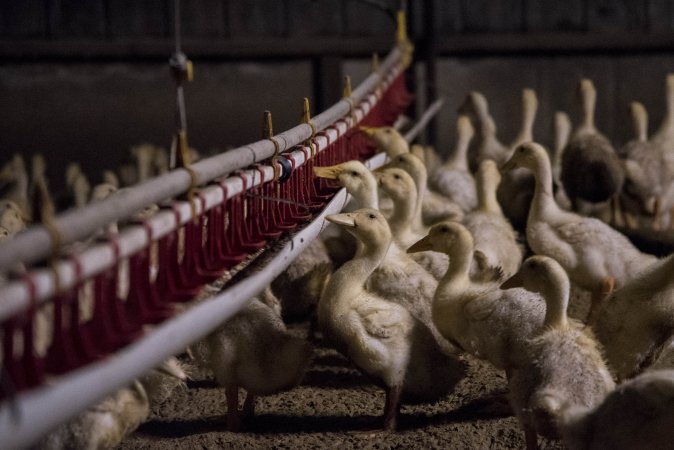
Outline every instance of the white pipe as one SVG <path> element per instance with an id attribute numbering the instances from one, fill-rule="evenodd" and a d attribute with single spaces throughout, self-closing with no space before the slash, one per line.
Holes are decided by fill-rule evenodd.
<path id="1" fill-rule="evenodd" d="M 85 239 L 107 224 L 123 220 L 151 204 L 158 204 L 185 192 L 189 189 L 191 181 L 189 173 L 183 169 L 176 169 L 164 175 L 152 179 L 114 195 L 105 200 L 59 215 L 55 220 L 54 225 L 60 236 L 61 244 L 66 244 Z M 200 185 L 273 156 L 275 148 L 270 140 L 262 140 L 197 162 L 192 167 L 198 178 Z M 42 225 L 35 225 L 0 245 L 0 274 L 19 262 L 30 264 L 48 257 L 51 250 L 51 241 L 49 233 Z M 389 54 L 382 65 L 380 71 L 384 76 L 373 73 L 354 90 L 352 96 L 353 104 L 357 105 L 381 86 L 389 84 L 401 70 L 402 52 L 395 47 Z M 311 119 L 317 131 L 323 130 L 350 113 L 352 102 L 345 100 L 341 100 L 330 108 Z M 274 136 L 283 152 L 311 137 L 312 130 L 309 125 L 303 124 Z"/>
<path id="2" fill-rule="evenodd" d="M 413 142 L 416 138 L 427 125 L 440 110 L 444 104 L 445 98 L 440 97 L 431 104 L 427 109 L 422 116 L 412 128 L 406 133 L 404 137 L 408 143 Z"/>
<path id="3" fill-rule="evenodd" d="M 0 405 L 0 432 L 3 448 L 17 449 L 29 446 L 62 423 L 76 416 L 81 411 L 138 377 L 170 356 L 182 351 L 189 345 L 204 337 L 239 311 L 252 297 L 256 295 L 285 269 L 322 231 L 326 215 L 341 211 L 350 199 L 345 189 L 341 189 L 314 220 L 291 238 L 277 254 L 252 276 L 246 278 L 229 287 L 218 295 L 195 305 L 183 313 L 157 326 L 152 332 L 102 361 L 93 363 L 57 378 L 53 384 L 47 384 L 19 394 L 13 402 L 5 401 Z M 386 153 L 380 153 L 365 161 L 366 166 L 373 170 L 387 163 Z M 18 421 L 14 416 L 14 410 L 18 411 Z"/>
<path id="4" fill-rule="evenodd" d="M 35 298 L 30 298 L 28 284 L 23 280 L 18 280 L 0 287 L 0 322 L 28 308 L 31 302 L 42 303 L 55 295 L 55 284 L 54 275 L 51 269 L 31 270 L 32 280 L 35 287 Z M 81 267 L 81 279 L 87 279 L 118 263 L 112 243 L 103 242 L 86 248 L 76 255 Z M 182 201 L 173 203 L 173 209 L 159 212 L 150 218 L 147 223 L 151 231 L 153 239 L 159 239 L 191 220 L 192 209 L 189 202 Z M 119 250 L 119 260 L 131 256 L 149 245 L 150 239 L 144 225 L 131 225 L 123 228 L 116 240 Z M 240 172 L 237 176 L 227 178 L 223 183 L 227 186 L 228 199 L 243 192 L 244 185 L 242 178 L 246 178 L 246 184 L 249 189 L 261 184 L 262 180 L 258 170 L 251 169 Z M 317 152 L 323 151 L 351 128 L 351 117 L 337 123 L 325 131 L 325 136 L 316 136 Z M 75 258 L 61 259 L 55 266 L 61 289 L 65 290 L 77 284 Z M 195 204 L 195 213 L 200 214 L 223 202 L 223 189 L 217 186 L 209 186 L 200 190 L 200 195 L 204 202 L 204 209 L 198 200 Z M 354 111 L 354 124 L 360 122 L 378 101 L 374 95 L 369 95 Z M 310 149 L 305 147 L 305 151 L 297 150 L 290 153 L 294 159 L 296 169 L 306 163 L 305 154 L 310 154 Z M 270 180 L 275 175 L 272 166 L 262 166 L 265 180 Z"/>

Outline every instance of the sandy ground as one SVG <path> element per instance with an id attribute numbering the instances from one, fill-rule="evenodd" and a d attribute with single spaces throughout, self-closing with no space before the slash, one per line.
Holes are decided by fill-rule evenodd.
<path id="1" fill-rule="evenodd" d="M 242 432 L 233 433 L 226 430 L 225 420 L 226 408 L 224 390 L 215 383 L 209 373 L 196 369 L 192 373 L 192 380 L 153 412 L 149 420 L 121 444 L 120 449 L 176 449 L 215 448 L 260 449 L 264 448 L 287 449 L 329 448 L 351 449 L 437 448 L 450 449 L 513 449 L 525 447 L 524 436 L 507 403 L 507 385 L 504 374 L 484 362 L 469 357 L 469 373 L 452 394 L 438 403 L 402 407 L 398 432 L 389 434 L 367 431 L 380 426 L 384 402 L 384 391 L 373 384 L 336 351 L 321 346 L 319 342 L 311 365 L 302 383 L 293 390 L 257 399 L 255 417 L 247 422 Z M 587 296 L 575 289 L 569 310 L 572 316 L 583 317 L 587 310 Z M 541 442 L 542 449 L 564 449 L 559 442 Z M 296 333 L 306 333 L 306 324 L 291 326 Z"/>

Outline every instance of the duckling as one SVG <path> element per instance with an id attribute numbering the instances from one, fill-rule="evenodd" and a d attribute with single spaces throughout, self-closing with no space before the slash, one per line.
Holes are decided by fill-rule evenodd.
<path id="1" fill-rule="evenodd" d="M 427 188 L 428 173 L 424 164 L 419 158 L 410 153 L 408 143 L 401 134 L 391 127 L 372 128 L 362 127 L 360 129 L 373 138 L 380 150 L 385 151 L 391 160 L 390 166 L 402 168 L 410 173 L 415 181 L 420 201 L 418 207 L 422 214 L 415 224 L 415 229 L 421 229 L 423 225 L 422 221 L 431 224 L 449 217 L 458 218 L 462 217 L 462 211 L 460 207 L 443 196 Z"/>
<path id="2" fill-rule="evenodd" d="M 442 195 L 428 189 L 426 168 L 423 164 L 417 157 L 410 153 L 401 154 L 392 159 L 388 166 L 404 169 L 411 176 L 415 183 L 417 190 L 417 202 L 415 210 L 415 216 L 413 224 L 413 230 L 424 234 L 426 230 L 426 224 L 432 224 L 444 219 L 461 220 L 463 217 L 463 211 L 459 206 Z"/>
<path id="3" fill-rule="evenodd" d="M 517 169 L 504 174 L 502 180 L 497 189 L 497 198 L 500 203 L 509 206 L 504 210 L 505 215 L 516 230 L 524 230 L 535 183 L 532 175 L 524 169 Z M 506 159 L 510 156 L 516 147 L 522 143 L 533 141 L 533 127 L 538 107 L 538 101 L 534 89 L 522 89 L 522 122 L 520 131 L 508 150 Z"/>
<path id="4" fill-rule="evenodd" d="M 112 171 L 108 170 L 104 170 L 102 173 L 102 183 L 106 183 L 111 185 L 118 189 L 121 187 L 120 184 L 119 177 Z"/>
<path id="5" fill-rule="evenodd" d="M 554 144 L 551 162 L 553 174 L 553 187 L 555 199 L 558 205 L 563 209 L 568 210 L 572 209 L 571 203 L 564 189 L 561 179 L 561 162 L 563 150 L 569 142 L 572 126 L 570 119 L 567 113 L 562 111 L 556 111 L 554 117 Z"/>
<path id="6" fill-rule="evenodd" d="M 475 252 L 482 267 L 476 272 L 487 273 L 496 270 L 502 272 L 504 278 L 514 275 L 517 271 L 522 261 L 523 250 L 517 242 L 516 234 L 508 220 L 504 216 L 496 196 L 501 177 L 495 162 L 489 159 L 481 161 L 477 174 L 478 206 L 476 210 L 467 214 L 464 218 L 462 224 L 472 233 L 475 244 Z"/>
<path id="7" fill-rule="evenodd" d="M 621 287 L 641 269 L 657 259 L 653 256 L 642 253 L 636 249 L 626 237 L 598 219 L 583 217 L 571 212 L 563 211 L 555 202 L 552 191 L 552 172 L 547 152 L 541 145 L 534 143 L 525 143 L 517 148 L 513 155 L 502 168 L 503 172 L 515 167 L 524 167 L 533 172 L 536 180 L 535 194 L 529 211 L 526 233 L 528 244 L 534 253 L 550 256 L 558 261 L 567 272 L 572 281 L 593 294 L 591 312 L 598 307 L 600 300 L 610 293 L 615 287 Z"/>
<path id="8" fill-rule="evenodd" d="M 0 200 L 0 226 L 7 230 L 8 236 L 12 236 L 26 228 L 26 223 L 21 209 L 14 201 L 8 200 Z"/>
<path id="9" fill-rule="evenodd" d="M 496 161 L 500 166 L 508 157 L 508 147 L 501 143 L 497 137 L 497 128 L 492 116 L 490 115 L 487 101 L 484 95 L 476 91 L 471 91 L 468 95 L 459 109 L 460 114 L 466 114 L 477 124 L 478 132 L 478 136 L 477 145 L 474 152 L 469 152 L 468 157 L 471 172 L 476 172 L 480 162 L 485 159 L 490 159 Z"/>
<path id="10" fill-rule="evenodd" d="M 412 230 L 412 225 L 415 215 L 415 206 L 417 202 L 417 194 L 414 181 L 408 173 L 398 168 L 388 168 L 375 174 L 379 185 L 386 195 L 392 199 L 394 205 L 392 214 L 388 221 L 394 240 L 394 245 L 405 249 L 424 236 Z M 446 272 L 449 263 L 446 255 L 434 252 L 419 252 L 411 255 L 412 259 L 431 274 L 438 281 Z M 434 283 L 433 291 L 429 293 L 428 302 L 430 304 L 436 286 Z M 407 258 L 407 255 L 396 252 L 395 258 Z"/>
<path id="11" fill-rule="evenodd" d="M 445 196 L 455 203 L 465 212 L 473 210 L 477 205 L 477 197 L 475 181 L 468 168 L 467 153 L 470 142 L 473 137 L 475 132 L 468 116 L 460 115 L 457 120 L 457 140 L 453 154 L 448 159 L 445 163 L 441 165 L 433 172 L 428 181 L 430 186 L 439 193 Z"/>
<path id="12" fill-rule="evenodd" d="M 431 176 L 443 163 L 442 159 L 438 153 L 433 146 L 427 145 L 413 144 L 410 148 L 410 152 L 419 158 L 424 164 L 429 174 L 429 179 Z"/>
<path id="13" fill-rule="evenodd" d="M 603 345 L 608 364 L 619 381 L 633 377 L 652 364 L 658 357 L 668 339 L 674 335 L 674 280 L 672 276 L 674 269 L 674 254 L 664 259 L 642 267 L 641 272 L 614 292 L 600 307 L 590 322 L 599 340 Z"/>
<path id="14" fill-rule="evenodd" d="M 210 369 L 213 373 L 217 382 L 226 389 L 227 411 L 227 430 L 236 431 L 240 430 L 242 416 L 254 416 L 255 396 L 266 395 L 291 388 L 300 382 L 312 355 L 313 348 L 306 340 L 290 334 L 274 306 L 280 304 L 268 287 L 261 296 L 251 299 L 249 303 L 233 317 L 223 324 L 194 346 L 194 352 L 200 364 Z M 238 407 L 238 392 L 239 386 L 246 391 L 246 399 L 241 414 Z"/>
<path id="15" fill-rule="evenodd" d="M 74 206 L 77 208 L 81 208 L 87 204 L 91 190 L 91 186 L 85 175 L 82 171 L 80 165 L 77 163 L 70 163 L 66 168 L 66 184 L 68 192 L 72 202 L 70 206 Z"/>
<path id="16" fill-rule="evenodd" d="M 553 259 L 545 256 L 538 255 L 527 258 L 518 273 L 504 283 L 503 288 L 521 286 L 530 291 L 541 293 L 547 303 L 543 327 L 531 338 L 526 363 L 513 369 L 509 378 L 510 401 L 526 436 L 527 450 L 537 449 L 537 433 L 549 439 L 561 439 L 558 423 L 563 408 L 571 406 L 593 407 L 599 404 L 616 385 L 601 355 L 600 349 L 590 330 L 578 322 L 568 319 L 567 312 L 570 288 L 570 282 L 564 269 Z"/>
<path id="17" fill-rule="evenodd" d="M 11 201 L 18 206 L 21 217 L 24 221 L 30 220 L 29 189 L 29 179 L 24 159 L 21 155 L 15 154 L 11 160 L 4 165 L 0 171 L 0 198 Z"/>
<path id="18" fill-rule="evenodd" d="M 596 91 L 591 80 L 583 78 L 580 82 L 580 88 L 584 117 L 582 124 L 575 130 L 570 141 L 564 150 L 562 156 L 562 166 L 560 175 L 565 191 L 571 202 L 574 210 L 578 210 L 578 201 L 581 200 L 592 203 L 599 203 L 614 199 L 621 189 L 624 181 L 624 174 L 618 157 L 609 140 L 595 128 L 594 117 L 596 98 Z"/>
<path id="19" fill-rule="evenodd" d="M 618 154 L 623 160 L 625 175 L 625 181 L 620 199 L 626 213 L 646 214 L 653 217 L 652 226 L 656 229 L 660 229 L 660 212 L 661 198 L 664 193 L 664 189 L 668 179 L 665 161 L 658 145 L 647 140 L 648 115 L 642 103 L 638 102 L 631 102 L 630 109 L 634 128 L 635 138 L 620 149 Z M 633 221 L 627 224 L 636 226 Z"/>
<path id="20" fill-rule="evenodd" d="M 42 450 L 79 449 L 111 449 L 117 447 L 125 437 L 135 430 L 149 416 L 151 404 L 160 404 L 170 392 L 185 379 L 185 375 L 181 368 L 170 360 L 156 368 L 139 380 L 135 380 L 130 386 L 118 390 L 99 403 L 83 412 L 75 419 L 61 426 L 38 442 L 34 448 Z"/>
<path id="21" fill-rule="evenodd" d="M 671 447 L 674 436 L 674 370 L 659 370 L 642 374 L 635 378 L 620 385 L 599 404 L 592 408 L 577 406 L 564 409 L 561 428 L 565 445 L 572 450 L 599 450 L 603 449 L 626 450 L 642 448 L 662 449 Z"/>
<path id="22" fill-rule="evenodd" d="M 410 239 L 414 239 L 414 232 L 409 229 L 410 214 L 414 214 L 414 206 L 416 202 L 414 183 L 409 175 L 401 169 L 389 168 L 384 171 L 391 176 L 386 177 L 386 187 L 396 203 L 394 214 L 389 220 L 389 229 L 393 224 L 402 241 L 393 241 L 384 258 L 367 279 L 365 286 L 369 292 L 400 304 L 431 329 L 441 346 L 448 352 L 452 351 L 450 344 L 443 339 L 432 324 L 431 305 L 437 282 L 430 273 L 402 250 L 400 245 Z M 327 177 L 336 176 L 340 182 L 357 201 L 358 206 L 369 207 L 377 205 L 375 175 L 371 172 L 359 161 L 352 161 L 328 168 L 315 168 L 316 173 Z M 433 267 L 443 263 L 435 258 L 436 261 L 430 261 L 429 266 Z M 358 252 L 363 251 L 363 243 L 357 239 Z M 447 264 L 445 256 L 444 268 Z"/>
<path id="23" fill-rule="evenodd" d="M 389 126 L 376 128 L 361 126 L 359 129 L 371 138 L 376 144 L 379 149 L 386 152 L 390 159 L 402 154 L 410 153 L 409 145 L 400 132 L 394 128 Z"/>
<path id="24" fill-rule="evenodd" d="M 314 175 L 323 178 L 336 180 L 341 186 L 345 188 L 353 200 L 353 205 L 349 205 L 350 208 L 357 209 L 366 207 L 375 209 L 379 209 L 379 200 L 377 190 L 377 182 L 371 171 L 360 161 L 354 160 L 332 166 L 314 167 Z M 331 259 L 337 267 L 353 257 L 355 253 L 357 244 L 344 230 L 340 229 L 341 236 L 335 237 L 328 237 L 324 241 Z"/>
<path id="25" fill-rule="evenodd" d="M 526 357 L 526 342 L 543 323 L 545 306 L 541 296 L 522 289 L 499 290 L 497 280 L 501 277 L 497 277 L 487 282 L 472 282 L 469 276 L 471 262 L 473 258 L 474 242 L 471 233 L 461 224 L 449 221 L 434 225 L 426 236 L 408 249 L 409 253 L 431 250 L 448 254 L 450 262 L 449 269 L 438 285 L 433 302 L 433 320 L 441 334 L 463 351 L 479 358 L 487 360 L 497 368 L 506 370 L 506 374 Z"/>
<path id="26" fill-rule="evenodd" d="M 392 240 L 391 232 L 384 216 L 377 210 L 365 208 L 354 212 L 327 216 L 327 220 L 346 229 L 362 242 L 362 250 L 351 260 L 335 271 L 328 282 L 319 303 L 318 312 L 319 325 L 327 338 L 361 370 L 383 384 L 386 390 L 386 403 L 384 413 L 384 431 L 392 431 L 396 429 L 400 401 L 427 401 L 436 400 L 452 391 L 458 381 L 465 376 L 466 366 L 461 360 L 443 353 L 429 329 L 404 307 L 390 300 L 368 292 L 365 288 L 366 281 L 385 257 Z"/>

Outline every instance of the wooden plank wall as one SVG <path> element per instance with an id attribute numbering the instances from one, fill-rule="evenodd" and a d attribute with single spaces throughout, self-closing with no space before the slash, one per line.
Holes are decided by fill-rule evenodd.
<path id="1" fill-rule="evenodd" d="M 455 110 L 469 90 L 478 89 L 488 96 L 503 140 L 508 143 L 516 133 L 520 115 L 520 89 L 531 86 L 539 92 L 540 108 L 535 132 L 543 143 L 551 142 L 551 118 L 556 109 L 564 109 L 577 118 L 575 87 L 581 75 L 593 78 L 599 91 L 597 119 L 599 128 L 620 143 L 630 138 L 630 124 L 626 113 L 629 100 L 643 100 L 651 115 L 651 130 L 656 127 L 664 111 L 663 88 L 665 74 L 674 70 L 674 53 L 660 47 L 657 52 L 642 53 L 638 50 L 567 50 L 563 47 L 518 54 L 517 49 L 497 49 L 502 36 L 519 36 L 530 42 L 551 35 L 596 42 L 630 34 L 643 39 L 674 35 L 674 0 L 413 0 L 409 3 L 411 35 L 416 39 L 420 56 L 429 36 L 447 42 L 461 38 L 479 39 L 480 55 L 438 48 L 434 88 L 448 99 L 432 140 L 445 152 L 453 145 Z M 173 35 L 173 0 L 0 0 L 0 50 L 16 43 L 63 43 L 48 60 L 35 60 L 29 55 L 0 64 L 0 97 L 10 100 L 6 113 L 10 118 L 0 126 L 0 148 L 36 150 L 48 146 L 71 156 L 74 147 L 100 148 L 107 155 L 125 153 L 125 139 L 137 141 L 144 132 L 151 141 L 165 135 L 172 122 L 170 82 L 162 59 L 138 60 L 135 46 L 129 46 L 128 57 L 115 56 L 114 60 L 86 61 L 66 58 L 67 42 L 85 42 L 94 50 L 97 43 L 138 42 L 170 43 Z M 294 55 L 292 61 L 281 61 L 266 54 L 265 64 L 253 64 L 255 57 L 248 57 L 233 60 L 231 56 L 198 63 L 198 84 L 189 86 L 190 129 L 197 144 L 204 147 L 241 142 L 258 133 L 242 134 L 250 122 L 258 123 L 253 112 L 272 106 L 280 122 L 276 129 L 297 119 L 297 100 L 306 94 L 312 97 L 314 111 L 337 100 L 342 72 L 355 70 L 357 80 L 366 74 L 369 63 L 366 59 L 341 60 L 337 54 Z M 185 42 L 195 38 L 207 43 L 275 42 L 315 40 L 334 47 L 336 38 L 360 39 L 366 43 L 391 39 L 395 27 L 391 15 L 359 0 L 182 0 L 182 29 Z M 78 136 L 67 134 L 71 123 L 78 123 Z M 279 86 L 293 95 L 273 96 Z M 107 114 L 90 114 L 93 108 L 107 109 Z M 424 5 L 432 10 L 432 17 L 424 19 Z M 36 132 L 31 124 L 39 120 L 44 125 Z M 379 2 L 394 8 L 397 0 Z M 64 48 L 64 61 L 59 61 L 59 49 Z M 106 130 L 93 131 L 104 122 Z M 433 24 L 430 30 L 423 27 L 424 22 Z"/>

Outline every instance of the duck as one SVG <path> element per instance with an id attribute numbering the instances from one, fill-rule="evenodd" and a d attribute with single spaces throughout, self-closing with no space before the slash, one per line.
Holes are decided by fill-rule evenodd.
<path id="1" fill-rule="evenodd" d="M 421 233 L 425 233 L 428 224 L 432 224 L 445 219 L 460 220 L 463 218 L 463 211 L 457 204 L 442 195 L 428 189 L 428 174 L 424 165 L 417 157 L 410 153 L 401 154 L 392 159 L 387 166 L 405 170 L 414 180 L 417 191 L 417 201 L 413 225 L 413 230 Z"/>
<path id="2" fill-rule="evenodd" d="M 280 315 L 280 303 L 268 286 L 261 295 L 254 297 L 234 316 L 218 327 L 205 338 L 194 345 L 192 349 L 198 364 L 212 371 L 218 384 L 225 388 L 227 407 L 227 430 L 234 432 L 240 431 L 243 419 L 254 416 L 256 396 L 271 394 L 294 387 L 301 381 L 312 356 L 313 348 L 307 340 L 291 334 L 287 329 Z M 246 392 L 246 397 L 242 411 L 239 411 L 238 391 L 242 387 Z"/>
<path id="3" fill-rule="evenodd" d="M 74 420 L 62 425 L 39 441 L 33 448 L 41 450 L 94 449 L 114 449 L 142 423 L 149 417 L 151 406 L 162 403 L 173 389 L 184 382 L 186 375 L 178 363 L 172 358 L 142 377 L 133 381 L 129 386 L 119 389 L 102 401 L 79 414 Z"/>
<path id="4" fill-rule="evenodd" d="M 412 227 L 415 215 L 415 208 L 418 198 L 414 180 L 407 172 L 398 168 L 393 167 L 374 173 L 381 189 L 393 202 L 393 214 L 387 219 L 393 236 L 395 252 L 393 256 L 397 258 L 411 258 L 438 280 L 446 273 L 448 262 L 447 256 L 436 252 L 422 252 L 409 255 L 396 250 L 407 248 L 423 236 L 414 231 Z M 429 307 L 431 302 L 433 292 L 438 284 L 434 283 L 428 297 Z"/>
<path id="5" fill-rule="evenodd" d="M 459 109 L 459 114 L 466 114 L 477 124 L 478 134 L 478 139 L 476 143 L 475 151 L 468 153 L 469 165 L 471 172 L 475 172 L 483 159 L 490 159 L 496 161 L 498 165 L 502 164 L 508 157 L 509 149 L 497 138 L 497 127 L 494 120 L 489 111 L 489 107 L 486 97 L 481 93 L 477 91 L 471 91 L 466 97 Z"/>
<path id="6" fill-rule="evenodd" d="M 528 450 L 538 449 L 537 435 L 556 440 L 561 438 L 558 424 L 564 407 L 577 406 L 590 408 L 599 404 L 616 386 L 603 358 L 600 347 L 589 328 L 567 316 L 570 288 L 570 282 L 565 270 L 553 259 L 539 254 L 526 259 L 518 272 L 504 283 L 502 287 L 520 287 L 542 294 L 546 304 L 545 317 L 542 327 L 529 339 L 527 362 L 512 369 L 508 382 L 510 393 L 510 402 L 523 429 Z"/>
<path id="7" fill-rule="evenodd" d="M 533 196 L 535 182 L 531 174 L 522 168 L 505 173 L 501 182 L 498 186 L 497 193 L 498 202 L 508 206 L 503 212 L 516 230 L 524 230 L 527 218 L 529 205 Z M 516 147 L 522 143 L 533 141 L 533 127 L 538 107 L 536 92 L 532 89 L 527 88 L 522 90 L 521 100 L 522 104 L 522 121 L 520 131 L 506 152 L 506 159 L 510 156 Z"/>
<path id="8" fill-rule="evenodd" d="M 387 218 L 393 239 L 384 257 L 365 282 L 366 289 L 370 292 L 400 304 L 430 328 L 439 343 L 444 350 L 450 353 L 455 349 L 437 332 L 432 323 L 431 306 L 437 282 L 433 275 L 439 266 L 447 268 L 447 258 L 428 256 L 413 258 L 401 249 L 407 247 L 407 241 L 416 239 L 416 234 L 410 227 L 410 220 L 415 211 L 416 199 L 416 190 L 414 182 L 407 172 L 401 169 L 391 167 L 374 174 L 359 161 L 350 161 L 327 169 L 315 167 L 315 173 L 325 177 L 336 176 L 339 182 L 356 201 L 356 206 L 370 208 L 377 205 L 377 183 L 394 199 L 394 209 L 392 217 Z M 363 251 L 363 243 L 356 238 L 358 250 L 350 255 Z"/>
<path id="9" fill-rule="evenodd" d="M 631 213 L 652 216 L 651 226 L 655 229 L 660 229 L 660 209 L 668 178 L 665 161 L 658 145 L 648 140 L 647 134 L 648 120 L 647 112 L 643 104 L 639 102 L 630 102 L 630 111 L 634 129 L 634 138 L 617 151 L 622 160 L 625 174 L 625 181 L 620 196 L 621 204 L 627 219 L 632 217 Z M 627 220 L 627 226 L 637 227 L 636 219 Z"/>
<path id="10" fill-rule="evenodd" d="M 460 115 L 457 120 L 456 126 L 457 132 L 457 141 L 452 155 L 434 171 L 428 180 L 430 188 L 445 196 L 455 203 L 465 212 L 469 212 L 477 207 L 477 195 L 475 181 L 468 167 L 467 154 L 469 146 L 475 132 L 468 116 Z"/>
<path id="11" fill-rule="evenodd" d="M 27 221 L 31 219 L 30 215 L 29 186 L 29 179 L 24 158 L 19 154 L 15 154 L 0 170 L 0 199 L 13 202 L 19 209 L 22 220 Z"/>
<path id="12" fill-rule="evenodd" d="M 8 237 L 10 237 L 23 230 L 26 229 L 27 224 L 24 218 L 25 216 L 21 207 L 12 200 L 2 199 L 0 202 L 0 227 L 6 230 Z"/>
<path id="13" fill-rule="evenodd" d="M 428 172 L 422 160 L 410 152 L 409 146 L 406 140 L 395 128 L 389 127 L 372 128 L 366 127 L 359 128 L 373 139 L 380 150 L 386 152 L 390 160 L 389 166 L 402 168 L 407 171 L 415 181 L 420 201 L 418 207 L 421 214 L 415 223 L 415 229 L 423 229 L 423 222 L 431 224 L 448 217 L 462 217 L 462 210 L 458 205 L 438 193 L 428 189 Z"/>
<path id="14" fill-rule="evenodd" d="M 674 336 L 674 280 L 672 276 L 674 269 L 674 254 L 644 267 L 638 274 L 614 292 L 597 310 L 590 323 L 597 337 L 602 344 L 609 366 L 618 380 L 624 380 L 635 376 L 655 362 L 665 346 L 667 340 Z"/>
<path id="15" fill-rule="evenodd" d="M 505 370 L 506 374 L 526 356 L 526 341 L 542 325 L 545 312 L 545 304 L 541 296 L 520 288 L 499 290 L 501 276 L 496 274 L 492 280 L 477 282 L 471 280 L 469 275 L 475 243 L 471 234 L 461 223 L 446 221 L 433 226 L 425 237 L 407 249 L 408 253 L 431 250 L 448 254 L 450 263 L 447 273 L 439 283 L 433 299 L 433 321 L 441 334 L 462 351 L 489 362 L 498 369 Z"/>
<path id="16" fill-rule="evenodd" d="M 359 370 L 370 376 L 387 390 L 383 418 L 383 431 L 390 432 L 396 429 L 401 401 L 418 402 L 435 401 L 450 393 L 465 375 L 466 369 L 465 362 L 454 356 L 444 353 L 436 341 L 431 331 L 406 308 L 387 298 L 369 292 L 365 286 L 368 279 L 385 257 L 392 240 L 391 231 L 383 214 L 375 209 L 363 208 L 350 213 L 335 214 L 325 217 L 328 221 L 346 229 L 362 242 L 361 250 L 349 261 L 335 271 L 326 286 L 318 306 L 318 323 L 326 339 L 353 362 Z"/>
<path id="17" fill-rule="evenodd" d="M 462 223 L 472 234 L 475 244 L 475 256 L 479 264 L 479 270 L 473 271 L 474 277 L 479 273 L 488 273 L 498 270 L 504 278 L 510 277 L 516 273 L 522 261 L 523 251 L 517 240 L 517 236 L 512 226 L 503 213 L 496 194 L 501 178 L 497 165 L 493 160 L 486 159 L 481 162 L 477 174 L 478 205 L 475 210 L 465 215 Z"/>
<path id="18" fill-rule="evenodd" d="M 596 129 L 594 120 L 596 97 L 596 91 L 594 85 L 590 79 L 585 78 L 580 81 L 579 87 L 581 96 L 584 117 L 582 123 L 575 129 L 569 142 L 563 151 L 560 177 L 566 193 L 575 211 L 579 209 L 579 200 L 595 204 L 608 201 L 613 201 L 622 188 L 624 180 L 624 173 L 618 157 L 615 150 L 608 139 Z"/>
<path id="19" fill-rule="evenodd" d="M 71 206 L 78 208 L 85 206 L 88 202 L 91 191 L 91 186 L 86 176 L 82 171 L 81 166 L 77 163 L 69 163 L 66 168 L 66 185 L 70 199 Z"/>
<path id="20" fill-rule="evenodd" d="M 412 144 L 410 147 L 410 152 L 419 158 L 424 164 L 429 174 L 429 180 L 432 174 L 444 163 L 442 159 L 435 148 L 430 145 Z"/>
<path id="21" fill-rule="evenodd" d="M 580 287 L 592 293 L 590 317 L 604 298 L 612 292 L 614 288 L 622 286 L 643 268 L 657 259 L 655 256 L 642 253 L 623 235 L 605 223 L 595 218 L 584 217 L 572 212 L 562 210 L 554 200 L 552 186 L 552 173 L 549 157 L 545 147 L 533 142 L 520 145 L 500 170 L 505 171 L 518 167 L 527 168 L 533 173 L 536 181 L 535 190 L 527 221 L 526 234 L 528 244 L 534 253 L 549 256 L 557 260 L 566 271 L 572 281 Z"/>
<path id="22" fill-rule="evenodd" d="M 563 442 L 570 450 L 599 450 L 604 449 L 627 450 L 642 448 L 670 448 L 674 437 L 674 370 L 659 370 L 644 373 L 631 380 L 622 383 L 599 404 L 593 407 L 573 406 L 564 409 L 560 427 L 562 430 Z"/>
<path id="23" fill-rule="evenodd" d="M 554 141 L 552 151 L 551 163 L 553 174 L 553 187 L 555 200 L 562 209 L 568 210 L 572 209 L 571 203 L 564 189 L 561 179 L 561 164 L 562 154 L 570 138 L 572 127 L 571 121 L 568 114 L 563 111 L 556 111 L 554 115 L 554 121 L 553 125 L 554 131 Z"/>
<path id="24" fill-rule="evenodd" d="M 391 126 L 377 127 L 370 127 L 362 126 L 358 128 L 373 140 L 379 149 L 386 152 L 389 158 L 394 158 L 399 155 L 402 154 L 410 153 L 409 144 L 398 130 Z"/>

